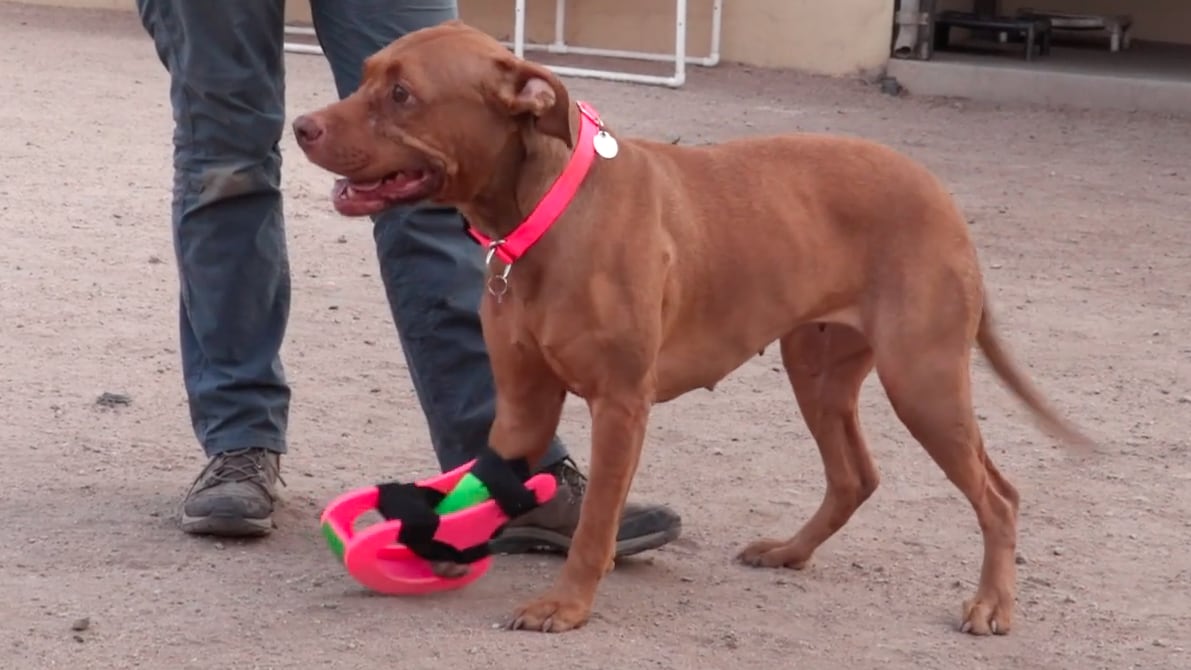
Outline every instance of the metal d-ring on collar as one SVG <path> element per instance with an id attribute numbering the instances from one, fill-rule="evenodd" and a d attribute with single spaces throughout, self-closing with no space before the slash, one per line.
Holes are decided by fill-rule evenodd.
<path id="1" fill-rule="evenodd" d="M 525 247 L 513 254 L 500 248 L 509 240 L 503 239 L 491 240 L 469 228 L 471 235 L 487 247 L 485 262 L 486 269 L 490 269 L 493 258 L 499 253 L 506 264 L 500 274 L 488 274 L 487 290 L 499 303 L 509 290 L 509 277 L 513 264 L 522 253 L 537 240 L 562 212 L 570 201 L 591 164 L 593 153 L 605 159 L 611 159 L 618 155 L 618 142 L 606 129 L 599 114 L 589 105 L 582 101 L 576 101 L 582 117 L 575 151 L 564 169 L 528 218 L 522 222 L 522 226 L 535 222 L 528 233 L 531 239 L 527 242 L 513 244 L 512 248 Z M 556 191 L 561 186 L 563 196 Z"/>
<path id="2" fill-rule="evenodd" d="M 487 288 L 490 294 L 496 299 L 498 303 L 502 301 L 504 295 L 507 293 L 509 285 L 508 278 L 511 272 L 513 265 L 511 262 L 506 264 L 503 270 L 500 274 L 489 276 L 487 282 Z M 485 266 L 490 268 L 491 262 L 495 255 L 498 247 L 506 243 L 504 239 L 498 239 L 487 243 L 488 251 L 485 258 Z"/>

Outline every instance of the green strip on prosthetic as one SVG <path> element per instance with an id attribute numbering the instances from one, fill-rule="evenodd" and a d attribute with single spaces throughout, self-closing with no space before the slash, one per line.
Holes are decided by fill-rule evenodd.
<path id="1" fill-rule="evenodd" d="M 490 498 L 490 493 L 487 488 L 479 479 L 469 472 L 462 477 L 451 491 L 441 500 L 434 510 L 441 515 L 456 512 L 479 504 Z"/>
<path id="2" fill-rule="evenodd" d="M 474 475 L 468 473 L 462 476 L 454 487 L 439 503 L 435 508 L 436 513 L 443 515 L 470 508 L 490 499 L 491 495 L 486 486 Z M 330 523 L 323 523 L 320 528 L 329 547 L 340 561 L 344 560 L 345 550 L 344 541 Z"/>
<path id="3" fill-rule="evenodd" d="M 342 540 L 329 523 L 322 523 L 322 532 L 330 548 L 341 562 L 344 557 L 344 546 Z"/>

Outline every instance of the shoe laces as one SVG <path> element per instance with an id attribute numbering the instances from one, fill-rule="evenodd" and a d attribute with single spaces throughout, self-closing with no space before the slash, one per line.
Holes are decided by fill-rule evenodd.
<path id="1" fill-rule="evenodd" d="M 251 448 L 236 450 L 230 450 L 217 455 L 205 473 L 199 476 L 206 479 L 204 489 L 223 483 L 244 482 L 252 481 L 260 483 L 261 479 L 266 476 L 266 468 L 270 467 L 267 450 Z M 284 485 L 285 483 L 278 470 L 277 478 Z"/>
<path id="2" fill-rule="evenodd" d="M 587 478 L 581 471 L 571 457 L 568 454 L 564 459 L 554 466 L 555 475 L 565 486 L 573 499 L 582 499 L 586 491 L 587 485 Z"/>

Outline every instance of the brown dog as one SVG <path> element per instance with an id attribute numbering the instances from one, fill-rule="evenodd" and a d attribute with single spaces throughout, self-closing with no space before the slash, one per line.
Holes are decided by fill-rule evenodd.
<path id="1" fill-rule="evenodd" d="M 367 60 L 362 86 L 351 97 L 294 120 L 296 139 L 312 162 L 340 176 L 332 200 L 343 215 L 368 215 L 401 203 L 429 200 L 456 206 L 482 238 L 496 240 L 482 317 L 498 392 L 490 446 L 506 458 L 540 458 L 554 432 L 568 391 L 587 400 L 592 422 L 590 482 L 572 549 L 553 588 L 516 610 L 511 628 L 566 631 L 587 621 L 602 576 L 610 569 L 619 516 L 637 466 L 652 405 L 716 383 L 775 341 L 826 471 L 827 493 L 816 513 L 789 539 L 761 539 L 743 548 L 738 559 L 751 566 L 801 568 L 877 488 L 878 478 L 857 418 L 858 389 L 874 367 L 898 417 L 973 506 L 984 537 L 984 557 L 977 590 L 963 605 L 962 630 L 977 634 L 1009 632 L 1014 611 L 1017 493 L 988 458 L 972 408 L 969 364 L 974 341 L 997 374 L 1047 428 L 1071 443 L 1091 444 L 1053 412 L 1013 365 L 996 337 L 983 294 L 981 271 L 965 222 L 944 187 L 925 168 L 889 148 L 859 139 L 809 134 L 754 138 L 695 148 L 621 137 L 618 149 L 548 69 L 516 58 L 496 41 L 458 21 L 406 35 Z M 558 220 L 521 225 L 543 198 Z M 573 196 L 553 182 L 564 173 L 576 178 Z"/>

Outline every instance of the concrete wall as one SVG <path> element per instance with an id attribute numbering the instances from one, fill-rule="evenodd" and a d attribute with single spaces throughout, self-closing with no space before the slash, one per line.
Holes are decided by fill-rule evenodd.
<path id="1" fill-rule="evenodd" d="M 893 8 L 893 0 L 724 0 L 721 59 L 753 65 L 792 68 L 821 74 L 842 75 L 879 70 L 888 60 Z M 674 4 L 667 0 L 569 0 L 566 40 L 578 45 L 651 51 L 673 49 Z M 513 0 L 459 0 L 461 18 L 503 39 L 512 35 Z M 688 53 L 693 56 L 708 53 L 711 0 L 689 0 Z M 533 41 L 549 41 L 553 38 L 554 0 L 529 0 L 527 4 L 527 37 Z M 133 0 L 18 0 L 35 4 L 113 9 L 132 9 Z M 309 18 L 308 4 L 301 0 L 289 0 L 286 11 L 294 21 Z"/>
<path id="2" fill-rule="evenodd" d="M 1084 13 L 1111 14 L 1130 14 L 1133 19 L 1133 39 L 1191 44 L 1191 3 L 1186 0 L 1000 0 L 1001 13 L 1013 14 L 1020 7 Z M 940 9 L 952 9 L 965 10 L 972 7 L 972 0 L 939 0 Z"/>

